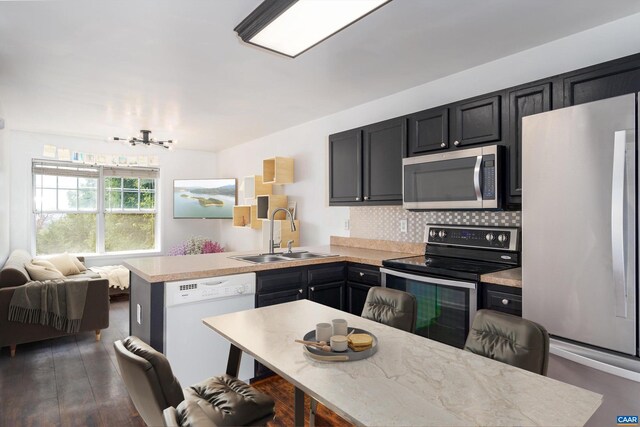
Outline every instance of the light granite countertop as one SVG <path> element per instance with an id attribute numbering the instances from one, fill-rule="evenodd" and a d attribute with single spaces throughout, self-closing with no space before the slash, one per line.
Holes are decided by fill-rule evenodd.
<path id="1" fill-rule="evenodd" d="M 330 245 L 295 248 L 295 251 L 305 251 L 336 255 L 332 257 L 312 259 L 295 260 L 271 263 L 255 264 L 231 258 L 233 256 L 258 254 L 260 250 L 197 255 L 148 257 L 125 260 L 124 265 L 134 273 L 150 283 L 201 278 L 302 266 L 315 265 L 336 262 L 350 262 L 382 267 L 382 261 L 395 258 L 410 257 L 424 253 L 424 243 L 410 243 L 332 236 Z M 521 267 L 482 275 L 481 282 L 522 288 Z"/>
<path id="2" fill-rule="evenodd" d="M 482 425 L 505 426 L 540 426 L 584 425 L 602 402 L 602 395 L 428 339 L 306 300 L 282 304 L 203 319 L 203 323 L 247 353 L 251 354 L 285 379 L 335 412 L 357 425 L 376 426 L 469 426 Z M 368 359 L 351 362 L 318 362 L 305 355 L 301 345 L 293 342 L 315 327 L 315 323 L 328 321 L 337 317 L 346 319 L 350 326 L 366 329 L 378 338 L 379 350 Z"/>
<path id="3" fill-rule="evenodd" d="M 151 257 L 128 259 L 124 263 L 127 268 L 146 281 L 152 283 L 229 275 L 243 273 L 338 262 L 349 262 L 366 264 L 376 266 L 382 266 L 382 261 L 389 259 L 415 256 L 415 252 L 411 253 L 369 249 L 335 245 L 327 245 L 323 246 L 300 247 L 293 250 L 337 255 L 332 257 L 256 264 L 230 258 L 234 256 L 256 254 L 261 251 L 246 251 L 196 255 Z"/>
<path id="4" fill-rule="evenodd" d="M 481 282 L 513 287 L 522 288 L 522 267 L 510 269 L 487 274 L 481 276 Z"/>

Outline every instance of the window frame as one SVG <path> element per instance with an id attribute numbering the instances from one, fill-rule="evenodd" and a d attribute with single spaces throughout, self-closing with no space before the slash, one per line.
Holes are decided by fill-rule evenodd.
<path id="1" fill-rule="evenodd" d="M 32 196 L 30 200 L 32 210 L 31 231 L 31 245 L 33 254 L 38 257 L 37 238 L 37 215 L 42 213 L 61 214 L 96 214 L 96 246 L 94 252 L 75 254 L 87 257 L 115 257 L 127 254 L 138 254 L 161 253 L 161 213 L 158 207 L 161 200 L 160 189 L 161 176 L 159 168 L 151 168 L 118 166 L 88 165 L 71 162 L 32 159 Z M 76 169 L 92 169 L 97 171 L 97 182 L 96 193 L 97 201 L 95 210 L 82 210 L 78 208 L 74 210 L 39 210 L 35 203 L 37 190 L 35 165 L 44 165 L 48 167 L 54 167 Z M 106 223 L 105 216 L 110 213 L 121 214 L 154 214 L 154 248 L 146 249 L 106 252 Z M 105 179 L 109 177 L 116 177 L 121 179 L 120 193 L 124 196 L 124 178 L 138 178 L 138 209 L 125 209 L 123 200 L 119 209 L 107 209 L 105 202 L 105 197 L 107 193 Z M 141 183 L 143 179 L 151 179 L 155 181 L 153 191 L 145 191 L 154 193 L 154 209 L 144 209 L 140 207 L 142 190 Z M 109 171 L 115 171 L 123 176 L 115 176 Z M 59 206 L 56 193 L 56 209 Z M 63 175 L 50 175 L 58 178 Z M 78 181 L 76 191 L 80 189 Z M 129 172 L 133 175 L 125 176 Z M 57 192 L 60 187 L 56 187 Z M 74 176 L 70 174 L 66 176 Z"/>

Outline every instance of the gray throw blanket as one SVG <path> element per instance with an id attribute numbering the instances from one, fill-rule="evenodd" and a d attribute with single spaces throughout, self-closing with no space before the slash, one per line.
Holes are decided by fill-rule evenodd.
<path id="1" fill-rule="evenodd" d="M 69 280 L 58 279 L 45 281 L 33 281 L 15 288 L 9 307 L 9 320 L 24 323 L 38 323 L 42 325 L 47 325 L 67 333 L 75 333 L 79 332 L 84 310 L 88 284 L 88 280 Z"/>

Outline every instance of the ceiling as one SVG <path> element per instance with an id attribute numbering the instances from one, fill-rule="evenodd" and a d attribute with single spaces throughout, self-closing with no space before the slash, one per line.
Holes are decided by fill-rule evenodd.
<path id="1" fill-rule="evenodd" d="M 151 129 L 156 138 L 179 138 L 180 147 L 216 151 L 378 98 L 640 11 L 639 0 L 603 0 L 396 0 L 293 60 L 242 43 L 232 29 L 262 1 L 258 0 L 117 0 L 105 1 L 63 0 L 59 1 L 0 1 L 0 98 L 8 128 L 98 138 L 136 135 L 139 129 Z"/>

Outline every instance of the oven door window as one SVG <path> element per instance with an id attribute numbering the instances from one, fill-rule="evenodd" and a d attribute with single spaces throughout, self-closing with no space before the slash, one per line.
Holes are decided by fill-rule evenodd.
<path id="1" fill-rule="evenodd" d="M 426 277 L 421 281 L 413 280 L 391 275 L 386 275 L 386 287 L 401 290 L 412 294 L 416 297 L 417 305 L 417 311 L 416 334 L 459 348 L 463 348 L 469 331 L 470 315 L 475 313 L 477 304 L 475 300 L 476 296 L 475 290 L 464 288 L 453 287 L 430 283 Z"/>
<path id="2" fill-rule="evenodd" d="M 477 201 L 477 196 L 474 181 L 474 169 L 477 161 L 477 157 L 466 157 L 462 158 L 404 165 L 404 202 L 440 202 L 463 201 Z"/>

